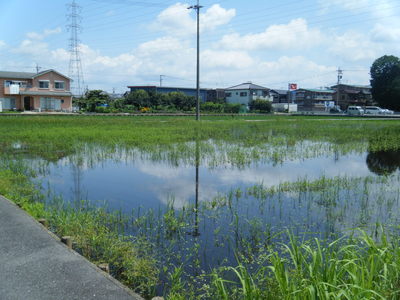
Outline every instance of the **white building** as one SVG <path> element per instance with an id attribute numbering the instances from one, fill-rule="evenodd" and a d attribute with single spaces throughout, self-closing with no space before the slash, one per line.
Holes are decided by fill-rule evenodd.
<path id="1" fill-rule="evenodd" d="M 247 82 L 239 85 L 228 88 L 225 91 L 225 95 L 227 103 L 237 103 L 242 104 L 247 106 L 250 101 L 257 99 L 267 100 L 272 102 L 273 98 L 270 94 L 268 88 L 253 84 L 251 82 Z"/>

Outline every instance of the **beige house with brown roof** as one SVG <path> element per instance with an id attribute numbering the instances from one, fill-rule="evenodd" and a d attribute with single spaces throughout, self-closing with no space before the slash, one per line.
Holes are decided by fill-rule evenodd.
<path id="1" fill-rule="evenodd" d="M 0 100 L 2 109 L 7 110 L 40 111 L 72 111 L 72 95 L 70 91 L 70 85 L 71 79 L 64 75 L 54 70 L 47 70 L 38 73 L 14 72 L 0 71 Z"/>

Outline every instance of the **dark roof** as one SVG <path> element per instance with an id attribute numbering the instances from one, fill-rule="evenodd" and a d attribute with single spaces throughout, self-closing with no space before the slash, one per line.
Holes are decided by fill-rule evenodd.
<path id="1" fill-rule="evenodd" d="M 345 89 L 344 92 L 348 94 L 358 94 L 361 92 L 359 90 Z"/>
<path id="2" fill-rule="evenodd" d="M 35 74 L 36 76 L 36 73 L 20 72 L 4 71 L 0 71 L 0 78 L 13 79 L 32 79 Z"/>
<path id="3" fill-rule="evenodd" d="M 150 88 L 155 89 L 165 89 L 182 90 L 196 90 L 196 88 L 181 87 L 177 87 L 159 86 L 128 86 L 128 88 L 132 88 L 141 89 L 139 88 L 148 89 Z M 205 91 L 212 90 L 214 89 L 203 88 L 200 88 L 201 91 Z"/>
<path id="4" fill-rule="evenodd" d="M 128 88 L 157 88 L 157 86 L 128 86 Z"/>
<path id="5" fill-rule="evenodd" d="M 226 89 L 227 90 L 268 90 L 268 88 L 262 86 L 256 85 L 250 82 L 246 82 L 248 83 L 243 83 L 239 85 L 234 86 Z"/>
<path id="6" fill-rule="evenodd" d="M 309 89 L 301 88 L 303 89 L 299 89 L 295 91 L 299 91 L 301 90 L 313 92 L 326 93 L 332 93 L 332 94 L 336 92 L 335 90 L 325 89 Z"/>
<path id="7" fill-rule="evenodd" d="M 71 80 L 70 78 L 52 69 L 51 69 L 36 73 L 26 72 L 2 71 L 0 71 L 0 78 L 11 79 L 32 79 L 36 77 L 40 76 L 47 73 L 52 72 L 59 74 L 59 75 Z"/>
<path id="8" fill-rule="evenodd" d="M 369 85 L 358 85 L 344 84 L 340 84 L 340 86 L 342 86 L 354 88 L 370 89 L 373 88 Z M 336 85 L 335 85 L 330 88 L 335 88 L 338 86 Z"/>
<path id="9" fill-rule="evenodd" d="M 286 90 L 275 89 L 271 89 L 270 92 L 276 92 L 278 94 L 283 95 L 287 95 L 288 91 Z"/>

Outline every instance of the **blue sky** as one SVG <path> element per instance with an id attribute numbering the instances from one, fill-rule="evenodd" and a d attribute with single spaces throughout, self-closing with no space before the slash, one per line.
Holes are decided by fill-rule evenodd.
<path id="1" fill-rule="evenodd" d="M 400 3 L 396 0 L 287 0 L 275 1 L 203 0 L 201 14 L 201 87 L 222 88 L 248 81 L 272 88 L 286 88 L 289 82 L 298 83 L 299 87 L 317 88 L 332 85 L 336 82 L 336 70 L 339 66 L 344 70 L 343 83 L 369 84 L 369 68 L 375 59 L 386 54 L 400 56 Z M 127 85 L 159 85 L 159 75 L 166 75 L 162 83 L 166 86 L 195 86 L 196 55 L 195 32 L 195 13 L 186 8 L 195 1 L 182 2 L 157 0 L 76 0 L 81 7 L 82 31 L 79 35 L 81 42 L 80 46 L 85 84 L 91 89 L 100 88 L 108 91 L 125 92 Z M 44 69 L 53 68 L 68 75 L 69 62 L 68 41 L 70 34 L 67 30 L 68 0 L 0 0 L 0 70 L 34 71 L 36 63 Z"/>

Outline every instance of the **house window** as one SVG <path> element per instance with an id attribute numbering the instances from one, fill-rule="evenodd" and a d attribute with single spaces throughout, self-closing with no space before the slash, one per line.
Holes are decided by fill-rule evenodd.
<path id="1" fill-rule="evenodd" d="M 16 99 L 14 98 L 0 98 L 0 102 L 2 103 L 2 108 L 8 110 L 16 109 Z"/>
<path id="2" fill-rule="evenodd" d="M 64 90 L 65 86 L 64 82 L 62 81 L 55 81 L 55 89 L 60 89 Z"/>
<path id="3" fill-rule="evenodd" d="M 247 92 L 240 92 L 240 97 L 246 97 L 247 96 Z"/>
<path id="4" fill-rule="evenodd" d="M 226 92 L 225 95 L 227 97 L 231 97 L 232 95 L 232 93 L 230 92 Z"/>
<path id="5" fill-rule="evenodd" d="M 39 88 L 44 89 L 48 89 L 49 87 L 49 81 L 39 81 Z"/>
<path id="6" fill-rule="evenodd" d="M 50 98 L 46 97 L 41 97 L 40 100 L 40 106 L 41 110 L 49 110 L 53 111 L 54 110 L 61 110 L 61 100 L 59 99 Z"/>

